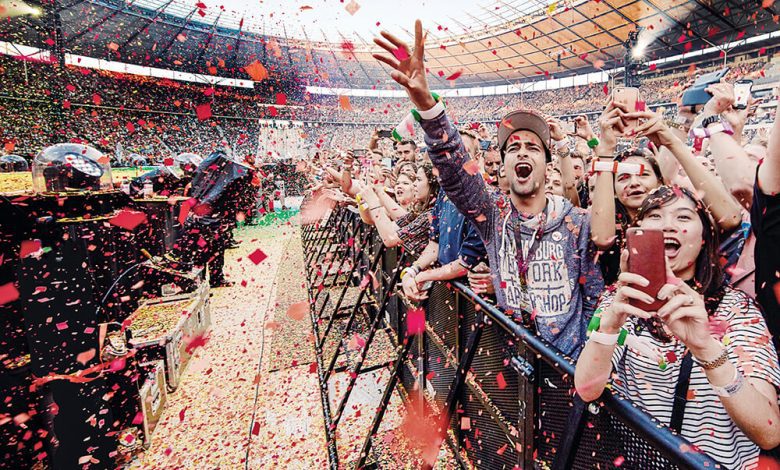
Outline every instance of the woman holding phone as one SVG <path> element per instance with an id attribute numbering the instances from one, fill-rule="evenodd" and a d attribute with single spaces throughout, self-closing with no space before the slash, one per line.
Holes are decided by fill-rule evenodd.
<path id="1" fill-rule="evenodd" d="M 589 339 L 577 362 L 574 385 L 584 401 L 597 400 L 612 375 L 614 388 L 664 424 L 668 425 L 727 468 L 755 468 L 760 448 L 771 449 L 780 443 L 780 414 L 777 391 L 780 386 L 780 366 L 764 320 L 754 300 L 742 292 L 724 285 L 718 257 L 718 231 L 705 207 L 690 191 L 677 187 L 662 186 L 651 193 L 637 211 L 634 226 L 663 231 L 663 248 L 667 270 L 667 283 L 660 288 L 657 298 L 665 303 L 654 312 L 644 308 L 655 300 L 641 290 L 650 282 L 638 273 L 627 272 L 629 250 L 624 250 L 621 257 L 622 271 L 617 282 L 602 299 L 589 326 Z"/>
<path id="2" fill-rule="evenodd" d="M 619 254 L 623 246 L 625 229 L 634 222 L 638 210 L 649 193 L 661 185 L 674 182 L 678 167 L 682 167 L 692 187 L 701 192 L 704 204 L 712 213 L 721 232 L 731 232 L 741 226 L 741 208 L 721 182 L 698 161 L 694 157 L 687 145 L 675 136 L 659 116 L 651 111 L 629 112 L 625 105 L 610 101 L 599 120 L 601 139 L 596 149 L 597 158 L 594 190 L 591 195 L 592 207 L 591 237 L 596 247 L 601 251 L 600 260 L 605 283 L 610 284 L 615 281 L 619 272 Z M 657 160 L 649 150 L 634 149 L 614 157 L 619 136 L 634 137 L 647 137 L 659 151 L 662 160 Z M 623 119 L 638 121 L 636 127 L 627 128 Z"/>

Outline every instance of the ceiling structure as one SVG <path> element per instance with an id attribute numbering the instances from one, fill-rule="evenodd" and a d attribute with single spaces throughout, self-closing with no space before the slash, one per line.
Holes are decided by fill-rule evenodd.
<path id="1" fill-rule="evenodd" d="M 308 85 L 342 88 L 387 88 L 393 86 L 385 67 L 370 56 L 378 50 L 370 40 L 379 27 L 339 29 L 342 25 L 307 21 L 304 14 L 317 15 L 317 8 L 343 9 L 345 3 L 338 0 L 311 0 L 312 7 L 288 15 L 276 11 L 276 18 L 260 4 L 260 13 L 250 15 L 195 0 L 55 0 L 47 0 L 44 16 L 8 18 L 0 22 L 0 40 L 50 49 L 54 43 L 52 31 L 56 12 L 62 24 L 65 52 L 141 65 L 235 78 L 249 79 L 244 67 L 258 60 L 269 72 Z M 640 27 L 645 59 L 651 60 L 720 45 L 780 29 L 777 10 L 741 0 L 577 0 L 552 2 L 548 0 L 476 0 L 462 10 L 439 8 L 448 12 L 422 22 L 428 33 L 426 56 L 432 88 L 514 84 L 553 77 L 558 78 L 622 66 L 628 34 Z M 411 43 L 413 22 L 404 27 L 380 24 Z M 464 0 L 449 0 L 437 4 L 454 5 Z"/>

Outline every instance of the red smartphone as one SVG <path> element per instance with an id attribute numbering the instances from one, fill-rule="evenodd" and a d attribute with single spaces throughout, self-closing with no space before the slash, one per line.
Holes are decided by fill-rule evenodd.
<path id="1" fill-rule="evenodd" d="M 664 239 L 663 231 L 654 229 L 631 228 L 627 229 L 627 247 L 629 251 L 628 271 L 642 276 L 649 280 L 649 285 L 645 287 L 635 285 L 631 286 L 655 298 L 655 303 L 650 304 L 640 301 L 631 300 L 630 304 L 645 311 L 656 311 L 667 302 L 656 299 L 657 295 L 662 286 L 666 284 L 667 279 L 666 274 Z"/>
<path id="2" fill-rule="evenodd" d="M 638 88 L 630 87 L 617 87 L 613 89 L 612 96 L 612 101 L 615 103 L 619 103 L 624 105 L 628 112 L 633 112 L 637 111 L 637 102 L 641 101 Z M 624 118 L 623 120 L 626 130 L 636 128 L 638 125 L 638 119 L 628 119 Z"/>

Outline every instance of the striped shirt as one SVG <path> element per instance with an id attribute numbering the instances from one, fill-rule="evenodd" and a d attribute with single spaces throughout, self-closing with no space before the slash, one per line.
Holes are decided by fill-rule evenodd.
<path id="1" fill-rule="evenodd" d="M 756 468 L 760 448 L 748 438 L 735 424 L 711 387 L 702 368 L 694 361 L 692 368 L 687 401 L 680 435 L 728 469 L 751 469 Z M 780 368 L 777 354 L 772 344 L 766 324 L 754 300 L 741 291 L 728 288 L 713 318 L 719 334 L 729 338 L 724 337 L 730 360 L 746 378 L 761 379 L 780 389 Z M 686 351 L 685 345 L 675 339 L 667 344 L 660 342 L 643 329 L 637 335 L 649 338 L 670 364 L 662 371 L 656 362 L 629 349 L 623 356 L 625 347 L 616 347 L 612 360 L 616 373 L 613 377 L 613 387 L 642 408 L 657 420 L 666 425 L 670 424 L 675 390 L 680 370 L 680 362 Z M 625 326 L 631 335 L 636 333 L 636 318 L 630 316 Z M 606 308 L 613 300 L 612 293 L 604 296 L 600 308 Z"/>

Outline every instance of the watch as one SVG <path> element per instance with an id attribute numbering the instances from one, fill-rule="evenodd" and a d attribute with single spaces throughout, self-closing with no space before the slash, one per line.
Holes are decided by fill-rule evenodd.
<path id="1" fill-rule="evenodd" d="M 701 127 L 706 129 L 709 126 L 717 122 L 722 122 L 720 115 L 712 115 L 703 119 L 701 123 Z"/>

